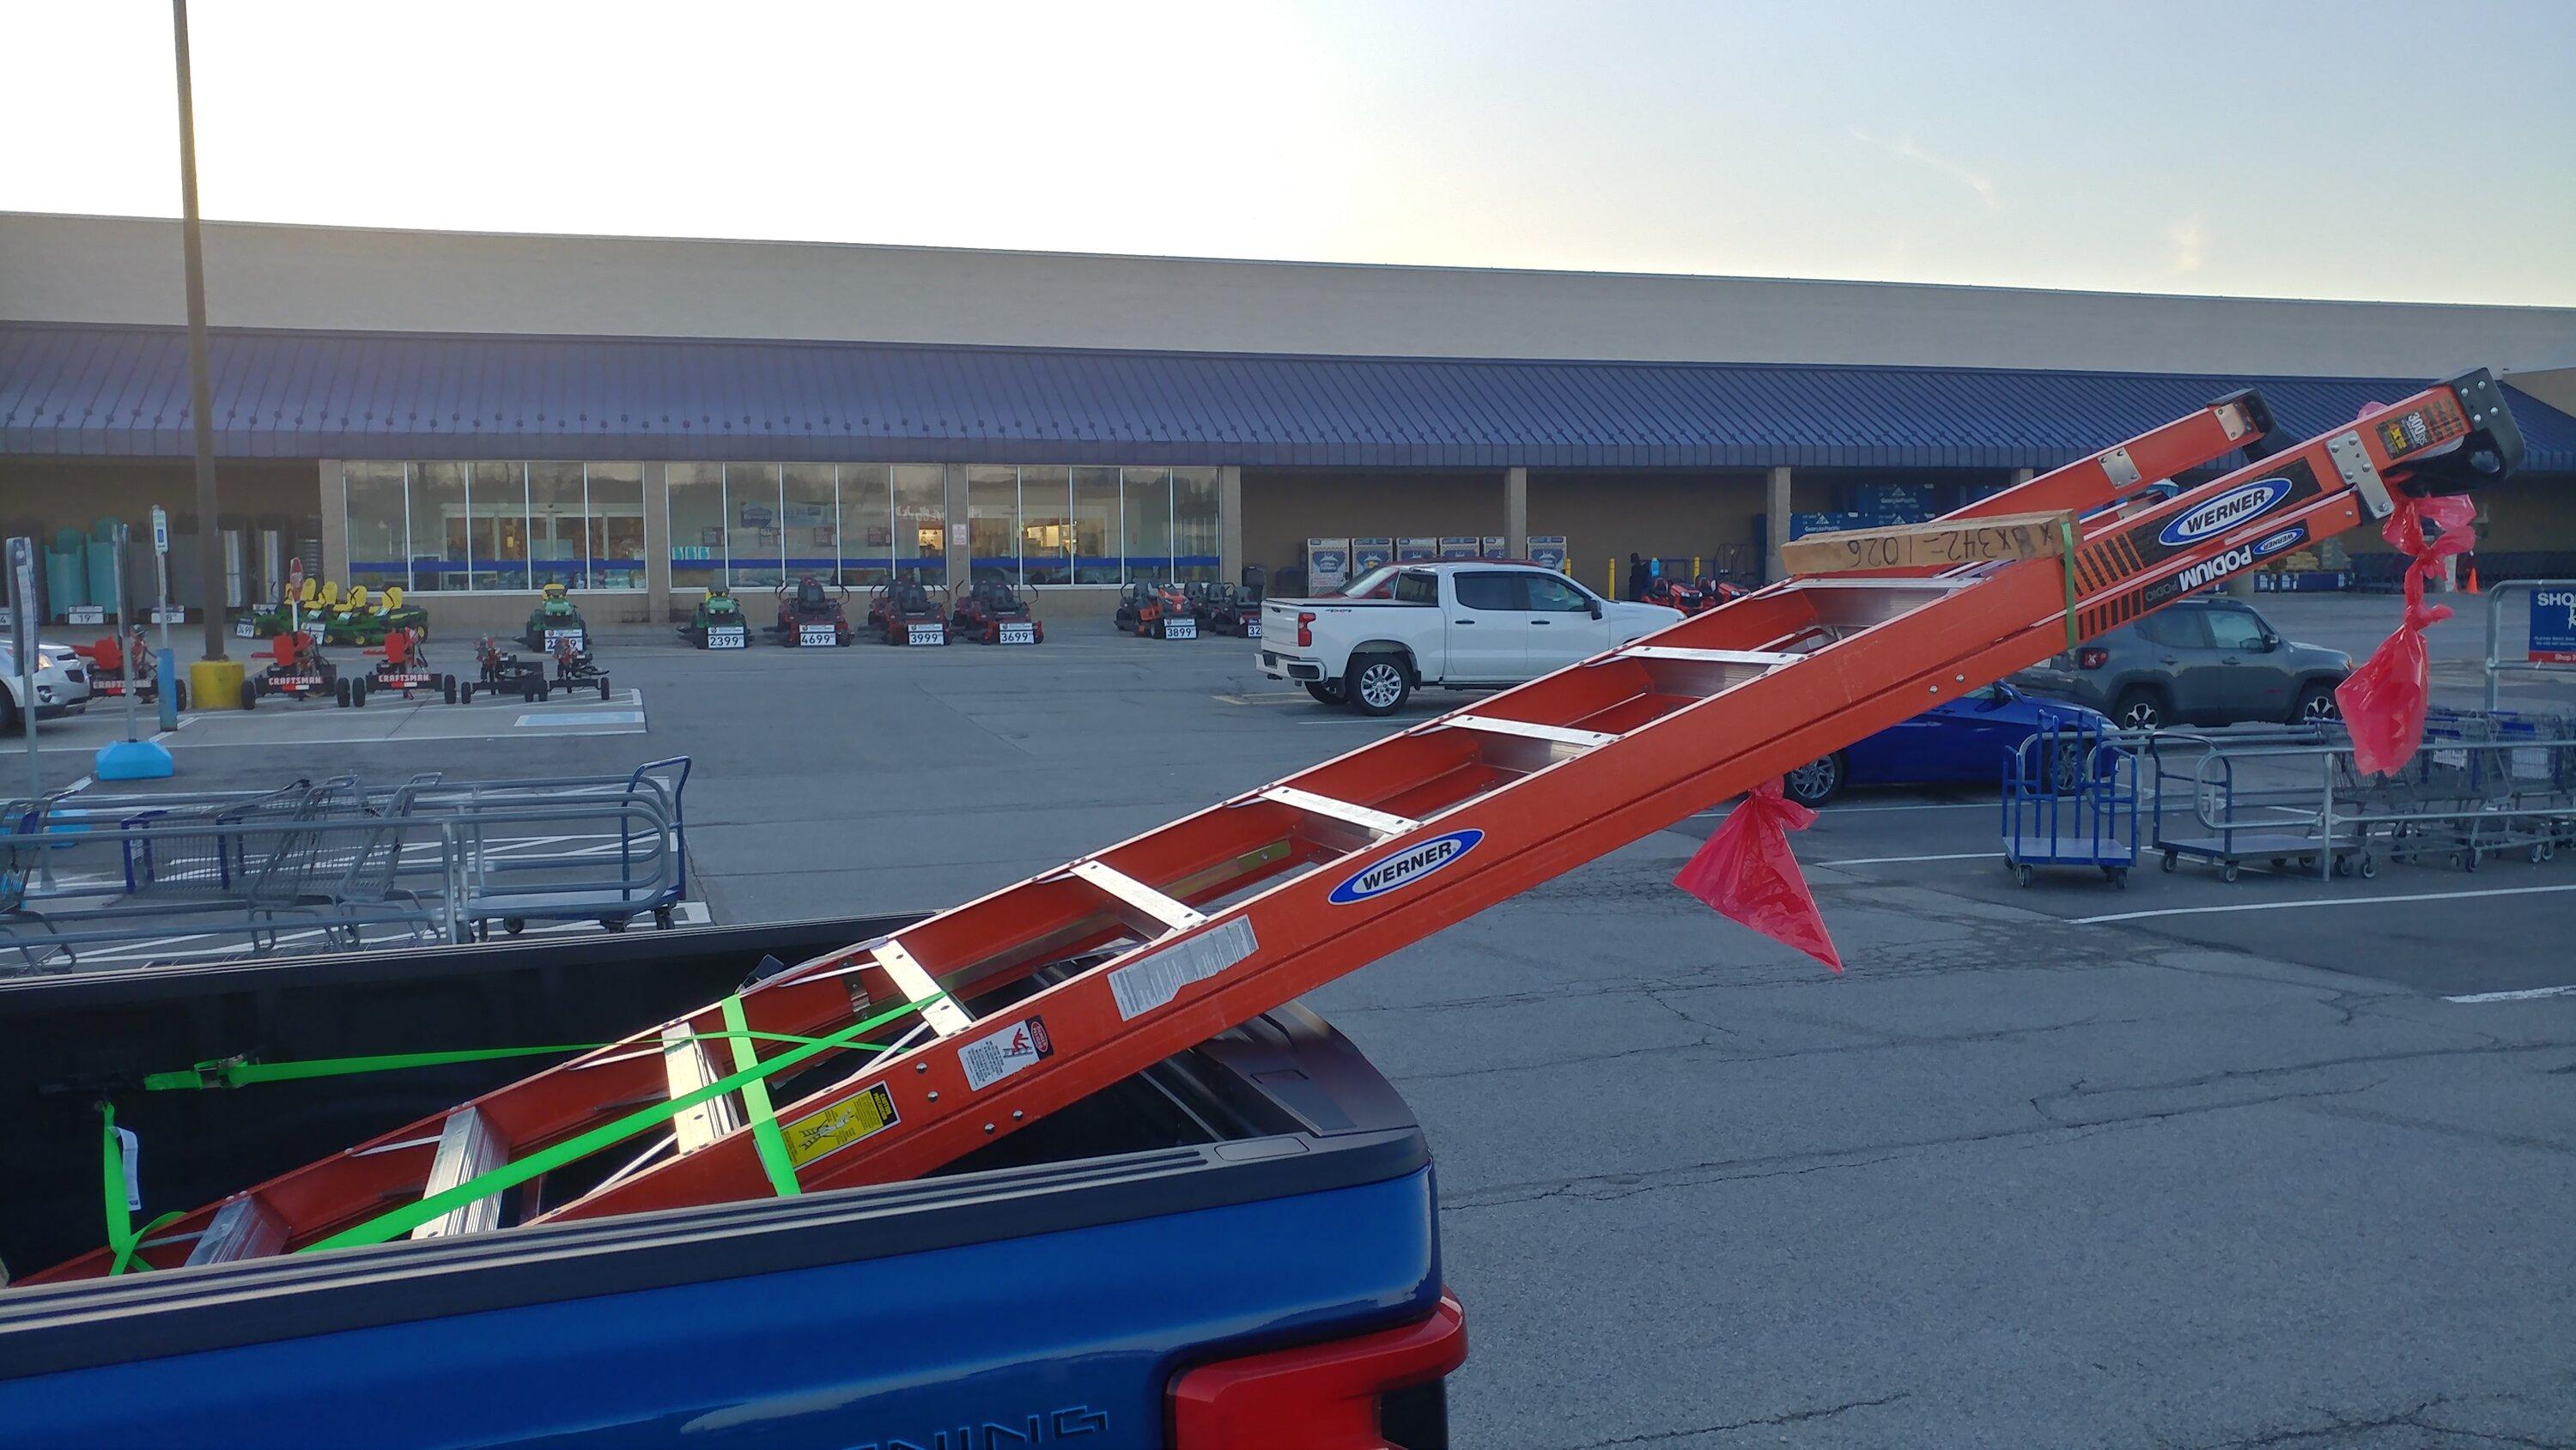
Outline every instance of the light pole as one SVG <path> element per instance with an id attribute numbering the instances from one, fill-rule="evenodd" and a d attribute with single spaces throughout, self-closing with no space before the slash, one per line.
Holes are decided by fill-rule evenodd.
<path id="1" fill-rule="evenodd" d="M 203 601 L 204 658 L 213 662 L 225 659 L 223 600 L 224 564 L 218 519 L 205 298 L 194 141 L 187 0 L 173 0 L 191 393 L 194 443 L 194 474 Z"/>

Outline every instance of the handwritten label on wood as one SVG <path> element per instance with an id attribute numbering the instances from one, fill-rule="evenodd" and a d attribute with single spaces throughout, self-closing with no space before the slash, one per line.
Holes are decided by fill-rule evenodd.
<path id="1" fill-rule="evenodd" d="M 1782 561 L 1789 572 L 1802 575 L 1903 568 L 1947 568 L 1961 565 L 2055 556 L 2061 552 L 2061 513 L 2039 513 L 1811 534 L 1782 545 Z"/>

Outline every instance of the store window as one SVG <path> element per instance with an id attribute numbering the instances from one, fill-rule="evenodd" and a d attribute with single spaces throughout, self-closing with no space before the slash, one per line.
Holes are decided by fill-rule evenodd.
<path id="1" fill-rule="evenodd" d="M 1128 468 L 1121 470 L 1126 580 L 1140 582 L 1168 582 L 1172 580 L 1171 470 L 1157 468 Z"/>
<path id="2" fill-rule="evenodd" d="M 1120 470 L 1106 467 L 1079 467 L 1071 470 L 1072 496 L 1072 583 L 1092 585 L 1114 585 L 1121 582 L 1123 543 L 1119 492 Z"/>
<path id="3" fill-rule="evenodd" d="M 524 590 L 530 587 L 528 567 L 526 464 L 515 462 L 477 462 L 471 466 L 467 499 L 469 588 L 481 590 Z"/>
<path id="4" fill-rule="evenodd" d="M 467 464 L 452 462 L 421 462 L 410 465 L 408 485 L 412 589 L 416 591 L 462 591 L 469 587 L 467 558 Z"/>
<path id="5" fill-rule="evenodd" d="M 646 588 L 645 548 L 646 540 L 641 463 L 590 463 L 583 465 L 586 497 L 585 510 L 590 587 L 594 589 L 640 591 Z"/>
<path id="6" fill-rule="evenodd" d="M 1018 469 L 999 466 L 972 466 L 967 469 L 970 566 L 974 580 L 996 577 L 1019 583 L 1018 510 Z"/>
<path id="7" fill-rule="evenodd" d="M 893 522 L 887 465 L 842 465 L 837 471 L 839 557 L 841 583 L 854 587 L 873 587 L 889 581 L 893 565 Z"/>
<path id="8" fill-rule="evenodd" d="M 1174 577 L 1181 581 L 1214 581 L 1219 571 L 1219 493 L 1215 468 L 1176 468 L 1172 477 Z"/>
<path id="9" fill-rule="evenodd" d="M 722 464 L 671 463 L 665 469 L 669 547 L 673 588 L 702 590 L 725 582 L 726 557 L 725 500 Z"/>
<path id="10" fill-rule="evenodd" d="M 589 542 L 583 465 L 577 462 L 541 461 L 527 464 L 529 560 L 532 585 L 558 583 L 574 589 L 589 589 Z"/>
<path id="11" fill-rule="evenodd" d="M 940 465 L 896 465 L 891 469 L 894 509 L 894 567 L 903 577 L 926 583 L 939 583 L 945 580 L 947 539 L 946 488 L 943 471 Z"/>
<path id="12" fill-rule="evenodd" d="M 1032 585 L 1070 584 L 1073 534 L 1069 468 L 1057 467 L 1020 467 L 1020 554 L 1022 582 Z"/>
<path id="13" fill-rule="evenodd" d="M 782 581 L 783 531 L 781 527 L 780 468 L 777 464 L 727 463 L 723 468 L 731 583 L 736 587 L 774 587 Z"/>
<path id="14" fill-rule="evenodd" d="M 409 588 L 407 466 L 398 462 L 353 462 L 342 465 L 348 541 L 349 582 L 379 589 L 389 586 Z"/>
<path id="15" fill-rule="evenodd" d="M 829 464 L 790 464 L 783 465 L 780 523 L 784 580 L 791 583 L 810 574 L 828 585 L 838 580 L 840 550 L 835 468 Z"/>

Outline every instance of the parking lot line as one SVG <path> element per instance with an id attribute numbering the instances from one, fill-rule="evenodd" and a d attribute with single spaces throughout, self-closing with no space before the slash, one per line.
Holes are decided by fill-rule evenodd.
<path id="1" fill-rule="evenodd" d="M 2376 896 L 2357 896 L 2287 901 L 2241 903 L 2145 910 L 2071 919 L 2074 925 L 2106 924 L 2143 919 L 2190 915 L 2375 905 L 2528 895 L 2576 891 L 2576 883 L 2538 886 Z"/>
<path id="2" fill-rule="evenodd" d="M 1974 852 L 1869 858 L 1857 858 L 1821 861 L 1813 863 L 1821 867 L 1840 867 L 1885 864 L 1902 864 L 1964 860 L 1990 860 L 2000 858 L 2000 848 Z"/>
<path id="3" fill-rule="evenodd" d="M 2442 1001 L 2458 1004 L 2479 1004 L 2499 1002 L 2531 1000 L 2563 996 L 2576 995 L 2576 985 L 2564 985 L 2552 987 L 2446 996 Z"/>

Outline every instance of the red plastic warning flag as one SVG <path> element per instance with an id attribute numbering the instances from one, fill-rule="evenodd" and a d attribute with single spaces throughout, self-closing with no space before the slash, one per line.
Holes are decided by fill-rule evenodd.
<path id="1" fill-rule="evenodd" d="M 1843 967 L 1788 841 L 1788 832 L 1804 829 L 1816 819 L 1815 811 L 1785 799 L 1779 781 L 1772 779 L 1748 793 L 1674 879 L 1674 884 L 1724 915 L 1820 961 L 1839 974 Z"/>
<path id="2" fill-rule="evenodd" d="M 2404 576 L 2405 611 L 2399 627 L 2336 690 L 2339 709 L 2353 744 L 2355 768 L 2366 774 L 2390 774 L 2405 766 L 2418 749 L 2429 704 L 2429 664 L 2423 631 L 2454 613 L 2447 605 L 2425 603 L 2425 578 L 2442 558 L 2465 552 L 2473 546 L 2474 503 L 2464 495 L 2419 499 L 2400 496 L 2395 513 L 2381 527 L 2384 539 L 2411 558 Z M 2428 520 L 2438 527 L 2438 536 L 2428 541 L 2423 524 Z"/>

